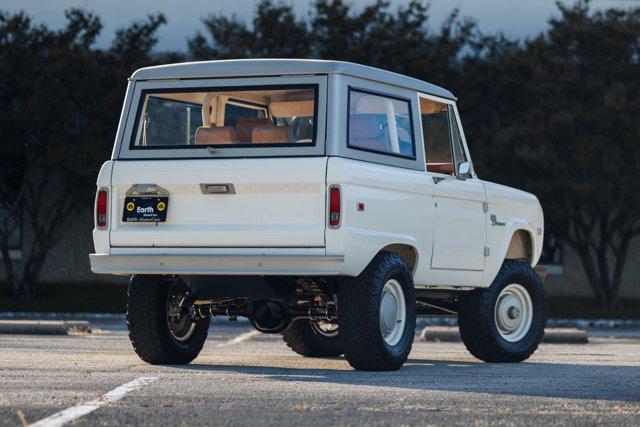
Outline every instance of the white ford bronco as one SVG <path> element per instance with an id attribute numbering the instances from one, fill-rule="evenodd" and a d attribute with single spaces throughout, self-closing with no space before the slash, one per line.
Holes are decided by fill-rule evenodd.
<path id="1" fill-rule="evenodd" d="M 129 82 L 111 159 L 100 169 L 95 209 L 94 253 L 89 256 L 94 273 L 131 275 L 126 318 L 134 349 L 144 361 L 156 364 L 190 363 L 202 349 L 212 316 L 246 316 L 257 331 L 281 334 L 291 350 L 308 357 L 344 356 L 353 368 L 363 370 L 396 370 L 406 361 L 414 339 L 417 315 L 457 315 L 462 340 L 473 356 L 488 362 L 519 362 L 531 356 L 544 334 L 546 311 L 543 268 L 535 268 L 542 249 L 543 215 L 539 201 L 531 194 L 481 180 L 473 168 L 454 97 L 449 91 L 422 81 L 370 67 L 338 61 L 268 59 L 197 62 L 143 68 L 134 73 Z"/>

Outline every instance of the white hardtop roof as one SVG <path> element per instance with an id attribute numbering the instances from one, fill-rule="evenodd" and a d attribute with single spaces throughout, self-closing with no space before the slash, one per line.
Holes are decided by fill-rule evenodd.
<path id="1" fill-rule="evenodd" d="M 179 79 L 222 77 L 296 75 L 311 74 L 343 74 L 403 87 L 430 94 L 450 99 L 455 99 L 454 95 L 449 91 L 438 86 L 413 78 L 396 73 L 368 66 L 342 61 L 302 59 L 237 59 L 233 60 L 222 60 L 178 63 L 142 68 L 132 73 L 131 80 Z"/>

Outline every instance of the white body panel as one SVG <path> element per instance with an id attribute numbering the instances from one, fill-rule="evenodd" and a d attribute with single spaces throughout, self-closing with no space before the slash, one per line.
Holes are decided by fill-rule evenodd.
<path id="1" fill-rule="evenodd" d="M 414 273 L 416 281 L 426 280 L 430 261 L 433 231 L 433 180 L 423 172 L 341 158 L 330 158 L 327 173 L 328 184 L 340 185 L 342 193 L 342 223 L 339 229 L 326 229 L 327 255 L 346 254 L 343 274 L 357 276 L 381 249 L 389 245 L 403 244 L 416 248 L 419 254 Z M 364 203 L 364 211 L 357 211 L 357 203 Z"/>
<path id="2" fill-rule="evenodd" d="M 225 159 L 116 162 L 113 169 L 111 200 L 111 246 L 119 247 L 324 247 L 326 158 L 321 158 Z M 126 192 L 132 184 L 153 183 L 168 191 L 170 196 L 166 223 L 125 223 L 121 221 Z M 200 184 L 223 184 L 232 183 L 236 194 L 203 194 Z"/>
<path id="3" fill-rule="evenodd" d="M 433 254 L 431 264 L 432 269 L 483 271 L 485 263 L 484 248 L 486 240 L 486 214 L 482 208 L 486 200 L 484 187 L 481 181 L 474 179 L 460 180 L 452 176 L 442 177 L 445 179 L 441 181 L 434 188 L 435 215 L 434 220 Z"/>
<path id="4" fill-rule="evenodd" d="M 265 275 L 359 275 L 381 250 L 400 247 L 412 254 L 412 269 L 416 286 L 449 289 L 490 286 L 504 260 L 513 234 L 522 229 L 530 238 L 531 266 L 537 263 L 542 249 L 543 217 L 539 201 L 531 194 L 480 180 L 473 171 L 468 180 L 425 171 L 425 156 L 419 112 L 419 97 L 432 99 L 451 106 L 460 131 L 466 157 L 470 157 L 453 95 L 441 88 L 394 74 L 335 62 L 307 61 L 299 68 L 291 61 L 216 61 L 207 65 L 195 64 L 150 68 L 136 73 L 128 89 L 115 146 L 128 147 L 141 89 L 158 88 L 252 84 L 314 83 L 318 85 L 317 142 L 312 149 L 295 148 L 289 158 L 282 147 L 271 157 L 269 147 L 242 151 L 230 145 L 218 159 L 208 155 L 206 150 L 190 149 L 192 159 L 172 149 L 154 159 L 154 150 L 148 150 L 143 159 L 138 152 L 114 149 L 113 158 L 104 164 L 98 177 L 97 187 L 110 189 L 108 228 L 93 232 L 96 253 L 91 256 L 92 268 L 99 273 L 228 274 Z M 392 156 L 352 149 L 347 146 L 347 93 L 350 88 L 393 96 L 410 101 L 416 153 L 413 157 Z M 125 194 L 133 184 L 157 184 L 169 193 L 167 222 L 156 224 L 124 223 L 121 218 Z M 332 184 L 341 187 L 341 220 L 339 228 L 327 227 L 328 189 Z M 200 184 L 233 184 L 235 194 L 203 194 Z"/>
<path id="5" fill-rule="evenodd" d="M 542 251 L 544 228 L 544 221 L 542 209 L 538 200 L 534 195 L 502 185 L 488 182 L 484 182 L 489 206 L 489 211 L 487 217 L 487 244 L 491 249 L 491 256 L 487 258 L 483 282 L 490 284 L 500 268 L 505 257 L 512 236 L 519 230 L 523 230 L 530 236 L 532 246 L 530 263 L 533 267 L 537 264 Z M 493 225 L 490 216 L 495 214 L 498 224 L 503 223 L 505 225 Z"/>

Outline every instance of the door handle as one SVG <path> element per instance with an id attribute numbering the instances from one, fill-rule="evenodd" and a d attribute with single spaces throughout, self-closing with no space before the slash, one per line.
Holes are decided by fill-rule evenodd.
<path id="1" fill-rule="evenodd" d="M 203 194 L 235 194 L 235 190 L 233 184 L 226 183 L 224 184 L 200 184 L 200 187 Z"/>

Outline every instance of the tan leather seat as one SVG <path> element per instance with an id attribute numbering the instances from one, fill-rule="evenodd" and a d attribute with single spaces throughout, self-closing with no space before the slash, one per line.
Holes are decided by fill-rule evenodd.
<path id="1" fill-rule="evenodd" d="M 211 127 L 197 127 L 195 135 L 195 145 L 233 144 L 238 143 L 238 138 L 233 127 L 228 126 L 220 127 L 213 126 Z"/>
<path id="2" fill-rule="evenodd" d="M 239 141 L 243 143 L 248 143 L 252 142 L 252 133 L 253 129 L 257 126 L 262 126 L 269 125 L 274 126 L 271 120 L 267 118 L 239 118 L 235 125 L 235 130 Z"/>
<path id="3" fill-rule="evenodd" d="M 283 144 L 293 142 L 293 134 L 290 126 L 284 126 L 264 125 L 254 127 L 252 131 L 251 138 L 252 143 L 257 144 L 279 143 Z"/>
<path id="4" fill-rule="evenodd" d="M 385 133 L 380 127 L 379 121 L 374 117 L 363 115 L 352 115 L 349 120 L 349 144 L 352 146 L 372 150 L 385 152 L 389 151 L 385 137 Z"/>

